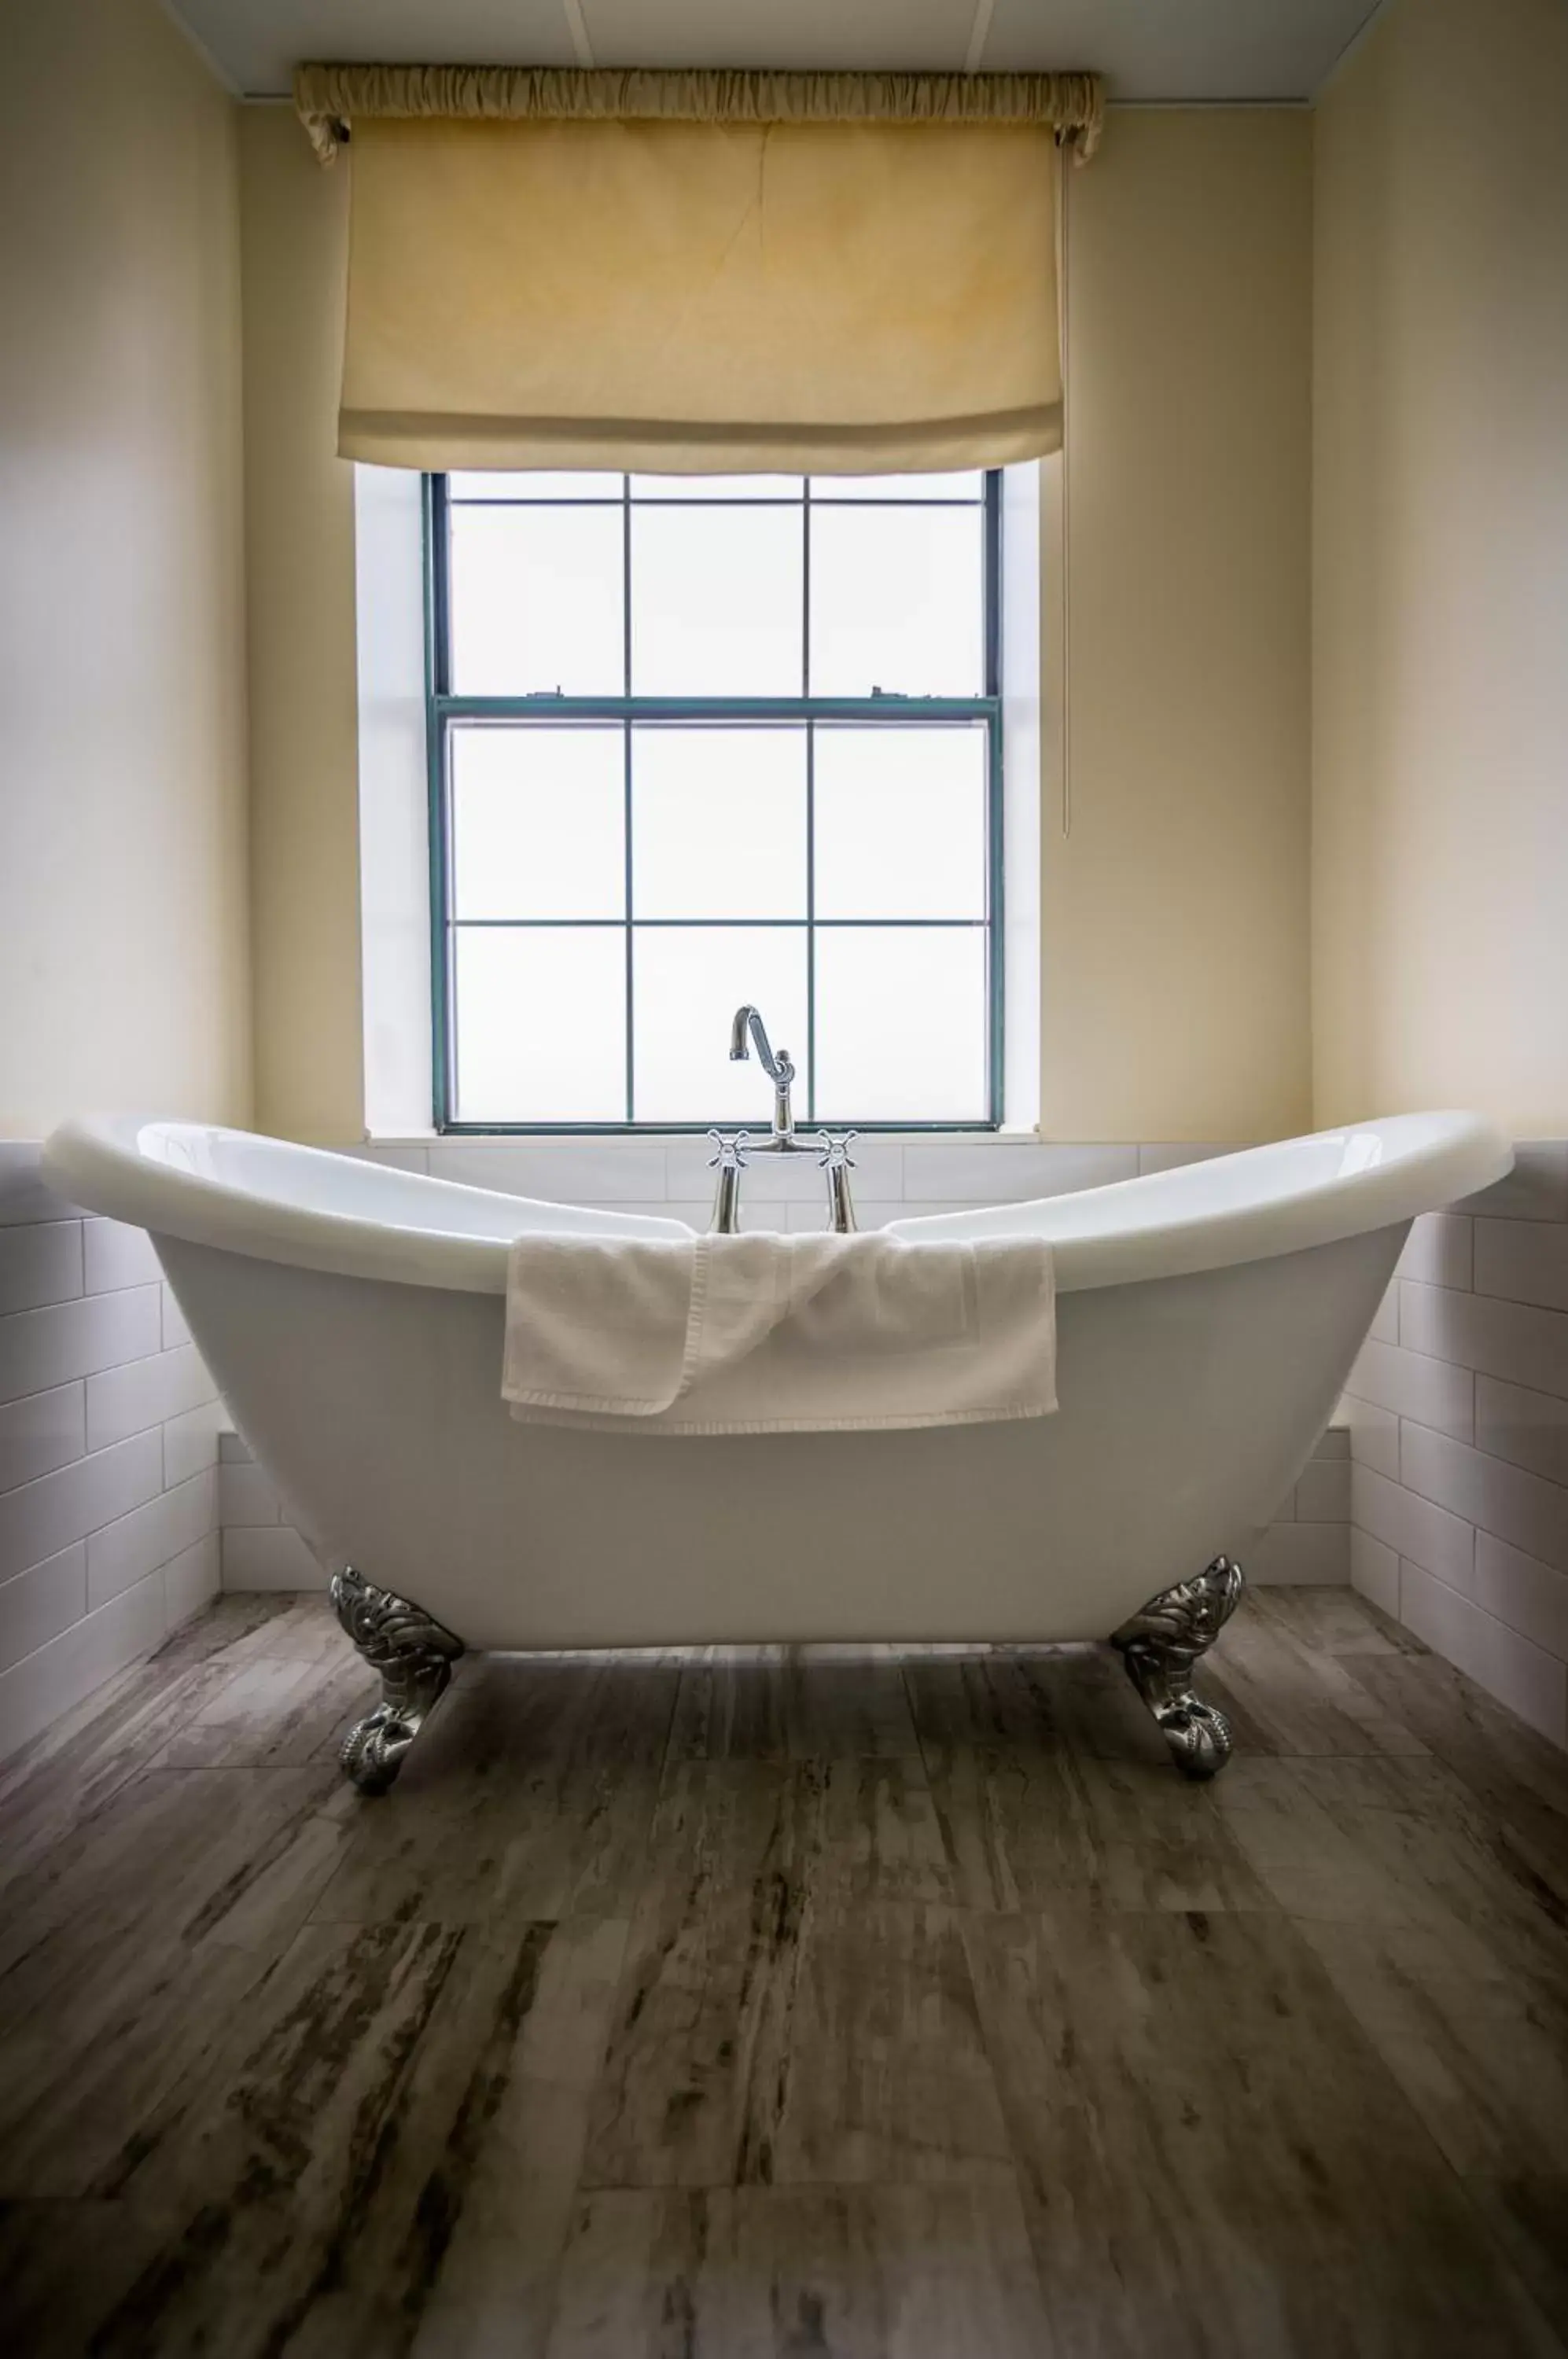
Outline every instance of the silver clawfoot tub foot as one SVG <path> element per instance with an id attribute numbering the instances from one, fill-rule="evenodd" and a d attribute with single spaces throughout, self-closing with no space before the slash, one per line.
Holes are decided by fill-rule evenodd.
<path id="1" fill-rule="evenodd" d="M 450 1680 L 452 1662 L 463 1652 L 463 1643 L 418 1605 L 368 1583 L 352 1565 L 332 1576 L 329 1595 L 341 1625 L 365 1661 L 381 1675 L 382 1701 L 350 1730 L 339 1755 L 343 1773 L 364 1795 L 379 1796 L 390 1788 L 420 1727 Z"/>
<path id="2" fill-rule="evenodd" d="M 1201 1575 L 1160 1593 L 1115 1633 L 1110 1643 L 1121 1652 L 1129 1676 L 1167 1739 L 1179 1768 L 1191 1778 L 1210 1779 L 1225 1766 L 1232 1748 L 1231 1728 L 1224 1713 L 1195 1696 L 1189 1681 L 1194 1665 L 1206 1652 L 1238 1603 L 1244 1584 L 1241 1568 L 1221 1555 Z"/>

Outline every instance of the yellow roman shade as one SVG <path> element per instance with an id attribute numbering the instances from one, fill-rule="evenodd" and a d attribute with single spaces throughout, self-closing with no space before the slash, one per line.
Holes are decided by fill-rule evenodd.
<path id="1" fill-rule="evenodd" d="M 1053 193 L 1055 144 L 1065 129 L 1091 145 L 1099 96 L 1087 77 L 949 78 L 962 96 L 943 102 L 916 77 L 542 76 L 496 95 L 474 75 L 411 84 L 407 74 L 359 101 L 341 84 L 296 94 L 325 152 L 352 121 L 352 226 L 340 450 L 346 457 L 413 467 L 877 473 L 998 464 L 1047 451 L 1060 443 L 1062 399 Z M 677 84 L 644 99 L 579 89 L 539 101 L 535 84 Z M 1075 110 L 1058 92 L 1007 86 L 1073 84 Z"/>

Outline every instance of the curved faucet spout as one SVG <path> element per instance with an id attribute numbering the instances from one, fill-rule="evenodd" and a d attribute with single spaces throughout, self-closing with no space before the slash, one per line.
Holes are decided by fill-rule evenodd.
<path id="1" fill-rule="evenodd" d="M 774 1090 L 774 1111 L 769 1147 L 773 1152 L 795 1147 L 790 1093 L 796 1071 L 786 1049 L 773 1052 L 759 1010 L 752 1004 L 743 1004 L 735 1012 L 732 1024 L 730 1056 L 734 1062 L 748 1060 L 748 1033 Z"/>
<path id="2" fill-rule="evenodd" d="M 746 1060 L 749 1055 L 747 1041 L 748 1030 L 765 1071 L 777 1087 L 785 1088 L 795 1079 L 795 1069 L 787 1050 L 773 1051 L 760 1013 L 755 1006 L 746 1003 L 736 1009 L 732 1025 L 730 1058 L 733 1061 Z"/>

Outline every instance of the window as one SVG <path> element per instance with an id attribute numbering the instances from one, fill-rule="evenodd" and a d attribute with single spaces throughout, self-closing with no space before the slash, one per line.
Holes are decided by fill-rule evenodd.
<path id="1" fill-rule="evenodd" d="M 999 475 L 976 473 L 893 478 L 694 478 L 469 473 L 427 479 L 427 562 L 437 1127 L 460 1130 L 683 1128 L 767 1118 L 755 1067 L 731 1065 L 726 1048 L 734 1006 L 754 1000 L 797 1063 L 800 1119 L 868 1127 L 994 1126 L 1001 1118 Z"/>

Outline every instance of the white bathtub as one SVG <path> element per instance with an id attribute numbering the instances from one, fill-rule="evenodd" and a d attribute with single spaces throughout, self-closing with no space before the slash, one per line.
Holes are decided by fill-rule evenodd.
<path id="1" fill-rule="evenodd" d="M 1477 1116 L 1412 1114 L 1320 1134 L 1079 1194 L 893 1225 L 907 1237 L 1039 1233 L 1058 1247 L 1061 1411 L 1052 1419 L 905 1432 L 663 1439 L 518 1426 L 498 1397 L 507 1239 L 527 1229 L 684 1234 L 681 1223 L 539 1204 L 215 1127 L 118 1117 L 65 1125 L 48 1144 L 46 1170 L 71 1201 L 149 1230 L 193 1335 L 242 1430 L 329 1570 L 358 1569 L 336 1592 L 340 1611 L 388 1683 L 381 1731 L 407 1743 L 457 1645 L 502 1649 L 799 1640 L 1081 1640 L 1109 1637 L 1160 1593 L 1176 1591 L 1127 1658 L 1178 1752 L 1191 1698 L 1179 1676 L 1235 1601 L 1235 1581 L 1202 1581 L 1214 1560 L 1242 1558 L 1311 1453 L 1376 1310 L 1411 1219 L 1487 1185 L 1511 1168 L 1510 1147 Z M 387 1783 L 402 1750 L 389 1742 L 347 1765 L 367 1788 Z M 1185 1767 L 1211 1770 L 1225 1754 L 1189 1723 Z"/>

